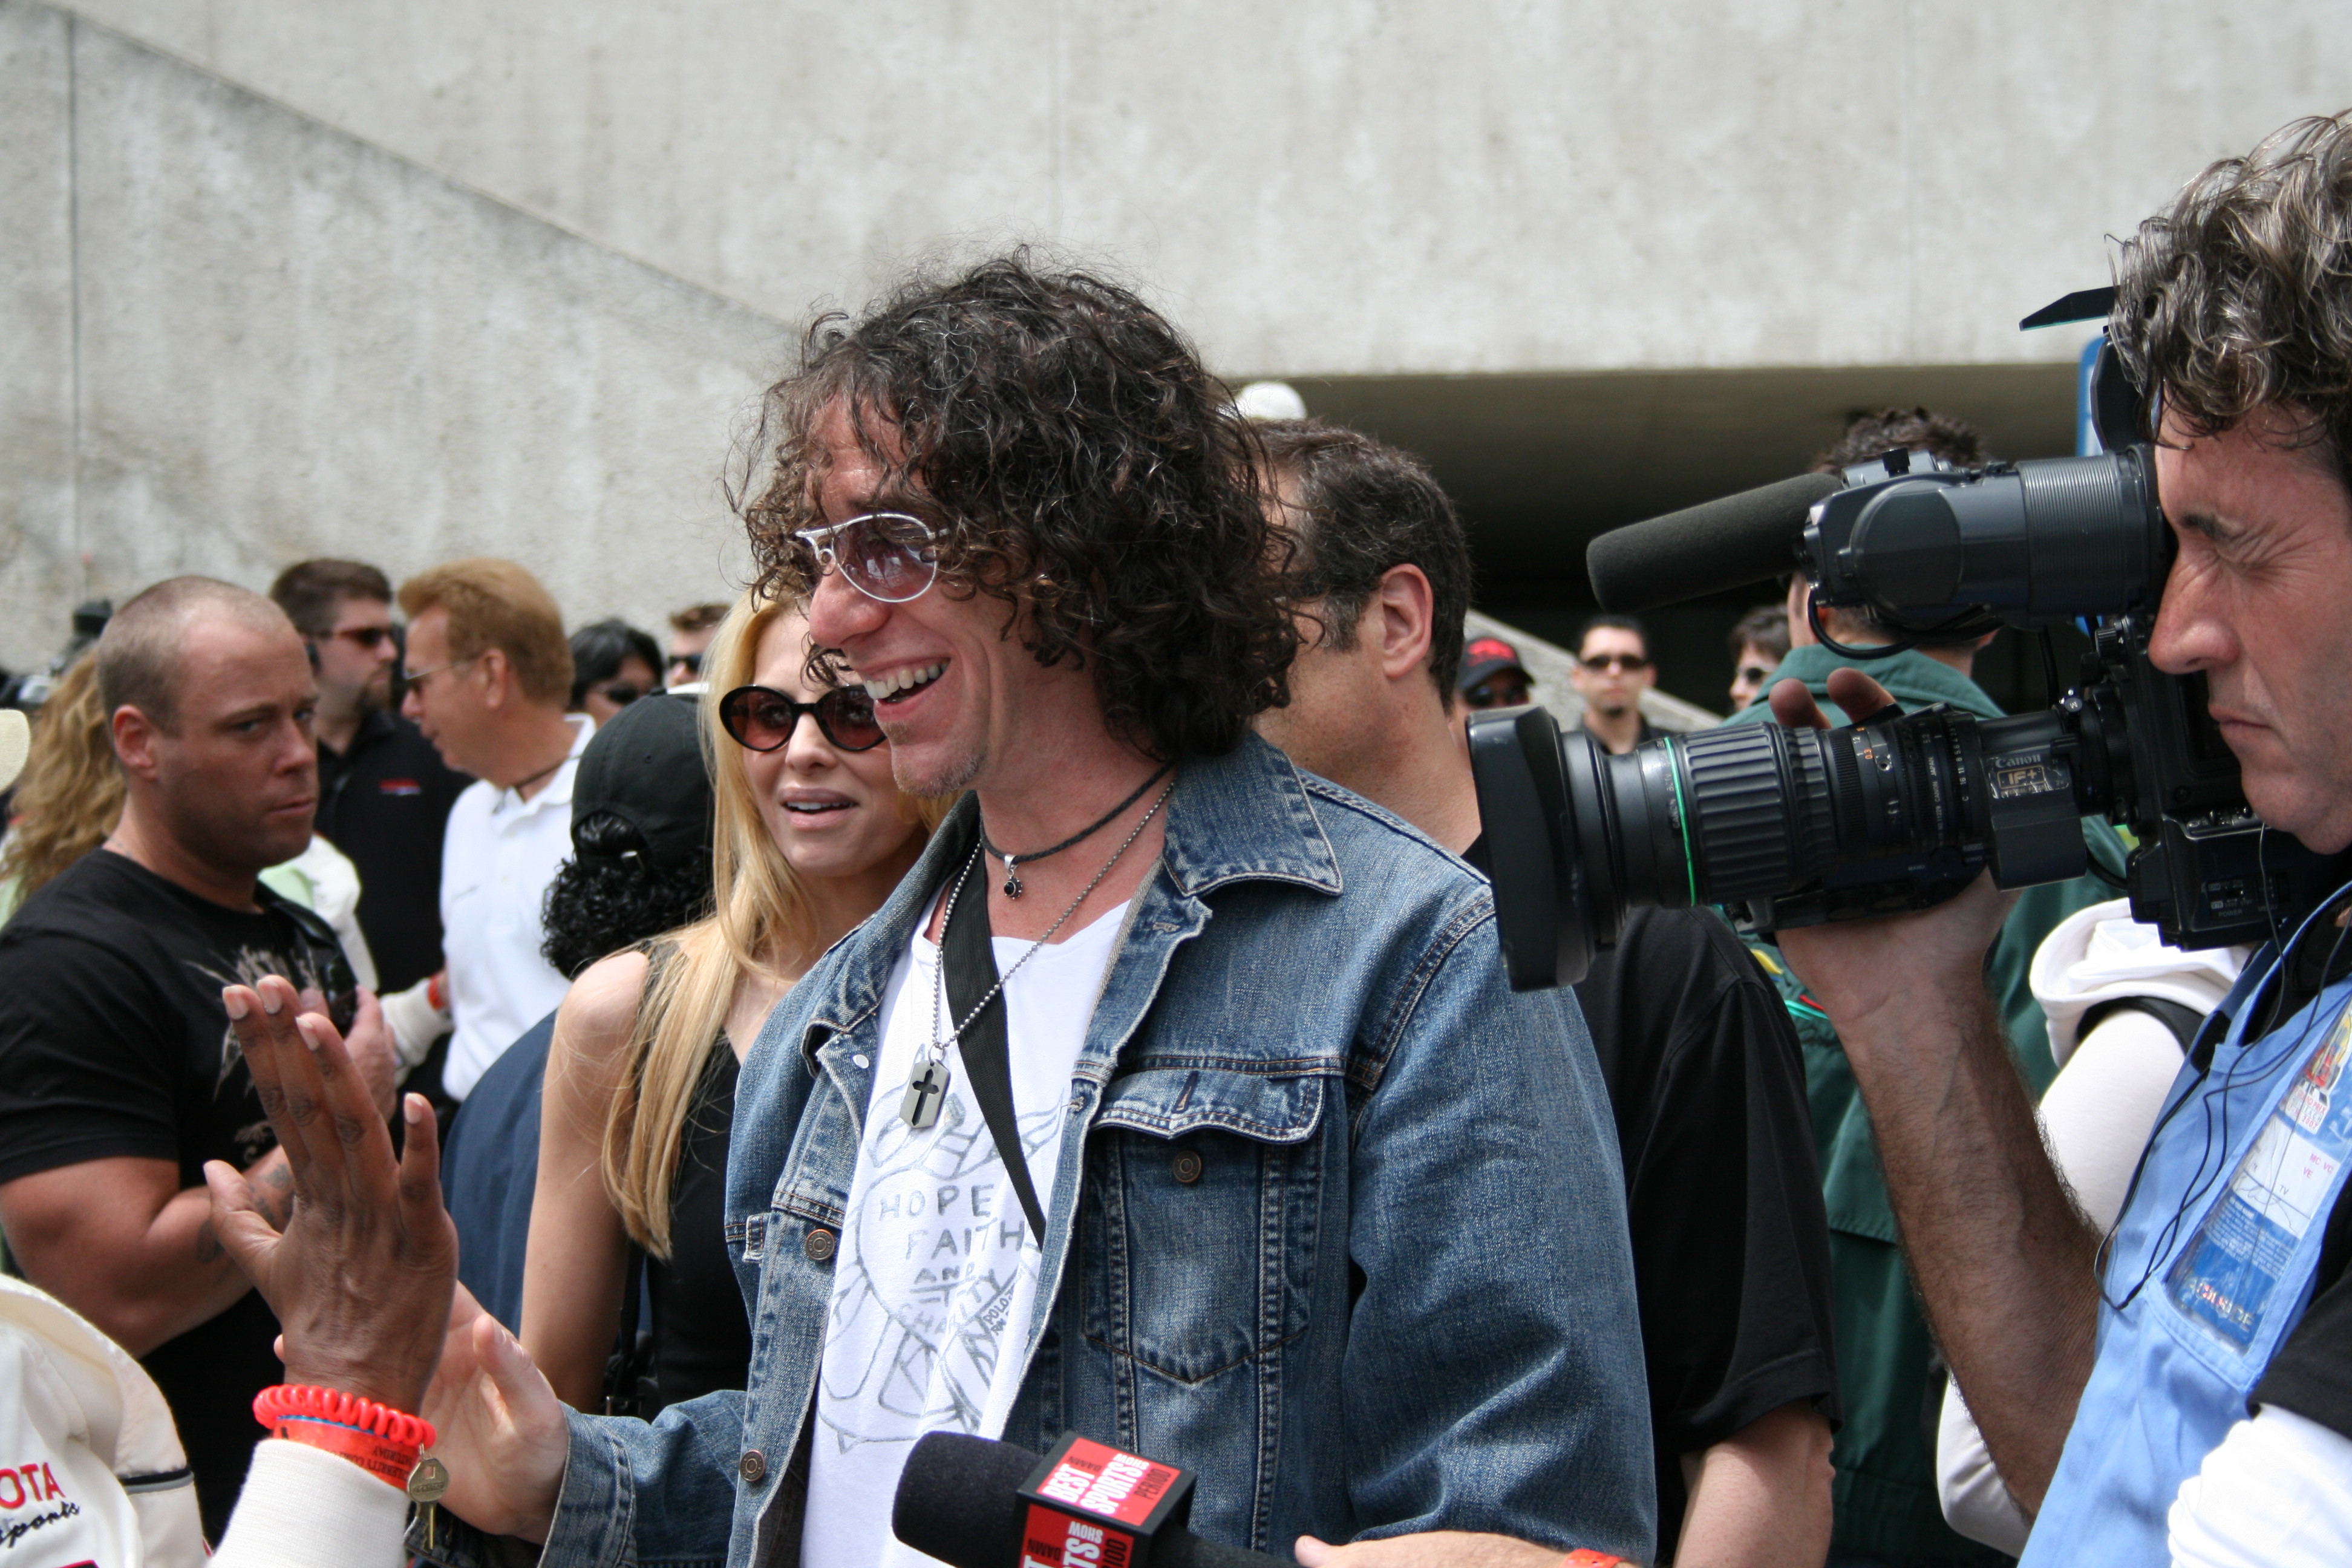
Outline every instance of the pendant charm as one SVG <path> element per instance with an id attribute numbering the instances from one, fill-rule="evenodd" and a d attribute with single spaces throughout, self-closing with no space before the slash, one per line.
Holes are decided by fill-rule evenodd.
<path id="1" fill-rule="evenodd" d="M 932 1126 L 937 1121 L 948 1085 L 949 1076 L 941 1061 L 929 1061 L 919 1067 L 908 1081 L 900 1112 L 902 1119 L 909 1127 L 919 1130 Z"/>
<path id="2" fill-rule="evenodd" d="M 1014 858 L 1007 857 L 1005 860 L 1006 875 L 1002 890 L 1009 900 L 1017 900 L 1024 892 L 1024 885 L 1019 879 Z"/>

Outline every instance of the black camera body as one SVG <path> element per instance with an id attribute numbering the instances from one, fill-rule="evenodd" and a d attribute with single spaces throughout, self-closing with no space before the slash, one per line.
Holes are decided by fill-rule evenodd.
<path id="1" fill-rule="evenodd" d="M 1923 908 L 1949 899 L 1985 869 L 2005 889 L 2072 879 L 2093 868 L 2079 819 L 2105 815 L 2137 837 L 2125 880 L 2135 915 L 2188 949 L 2260 940 L 2343 880 L 2341 868 L 2284 834 L 2266 833 L 2244 799 L 2237 763 L 2207 711 L 2203 678 L 2160 671 L 2147 652 L 2173 543 L 2156 496 L 2153 448 L 2137 444 L 2098 455 L 1953 469 L 1906 452 L 1845 472 L 1843 486 L 1810 505 L 1790 557 L 1814 581 L 1814 605 L 1869 611 L 1897 642 L 1839 650 L 1866 659 L 1926 642 L 1969 640 L 2005 625 L 2032 629 L 2097 621 L 2076 685 L 2047 710 L 1989 720 L 1940 704 L 1907 714 L 1893 707 L 1827 731 L 1753 722 L 1658 739 L 1619 757 L 1533 707 L 1472 717 L 1469 737 L 1510 984 L 1523 990 L 1580 980 L 1595 948 L 1612 944 L 1627 907 L 1717 904 L 1750 934 Z"/>

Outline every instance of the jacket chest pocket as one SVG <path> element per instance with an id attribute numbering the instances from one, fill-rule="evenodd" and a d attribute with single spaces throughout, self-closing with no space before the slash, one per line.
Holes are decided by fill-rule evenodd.
<path id="1" fill-rule="evenodd" d="M 1275 1352 L 1306 1327 L 1323 1194 L 1324 1139 L 1318 1135 L 1337 1081 L 1316 1074 L 1278 1077 L 1230 1070 L 1146 1068 L 1112 1081 L 1090 1134 L 1074 1278 L 1083 1281 L 1084 1332 L 1097 1345 L 1185 1384 L 1200 1384 Z"/>

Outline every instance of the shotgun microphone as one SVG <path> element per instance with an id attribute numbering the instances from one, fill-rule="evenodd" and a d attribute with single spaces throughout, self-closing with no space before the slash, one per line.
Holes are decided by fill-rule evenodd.
<path id="1" fill-rule="evenodd" d="M 1587 549 L 1588 572 L 1598 603 L 1611 612 L 1644 610 L 1741 586 L 1791 570 L 1799 564 L 1797 552 L 1812 505 L 1843 489 L 1847 481 L 1835 474 L 1805 474 L 1601 534 Z"/>
<path id="2" fill-rule="evenodd" d="M 1204 1540 L 1183 1528 L 1192 1500 L 1192 1473 L 1068 1434 L 1047 1458 L 1010 1444 L 961 1433 L 933 1432 L 918 1440 L 901 1474 L 893 1506 L 892 1529 L 900 1542 L 957 1568 L 1296 1568 L 1291 1560 Z"/>

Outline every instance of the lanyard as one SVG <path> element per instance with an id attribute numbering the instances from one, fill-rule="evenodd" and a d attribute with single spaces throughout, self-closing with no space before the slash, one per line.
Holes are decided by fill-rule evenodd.
<path id="1" fill-rule="evenodd" d="M 973 889 L 978 896 L 958 900 L 941 936 L 940 963 L 951 1015 L 967 1020 L 959 1040 L 973 1099 L 980 1108 L 1032 1231 L 1043 1247 L 1046 1225 L 1024 1159 L 1011 1085 L 1005 997 L 1002 990 L 989 996 L 998 979 L 984 891 Z M 987 1004 L 975 1015 L 966 1016 L 985 998 Z"/>

